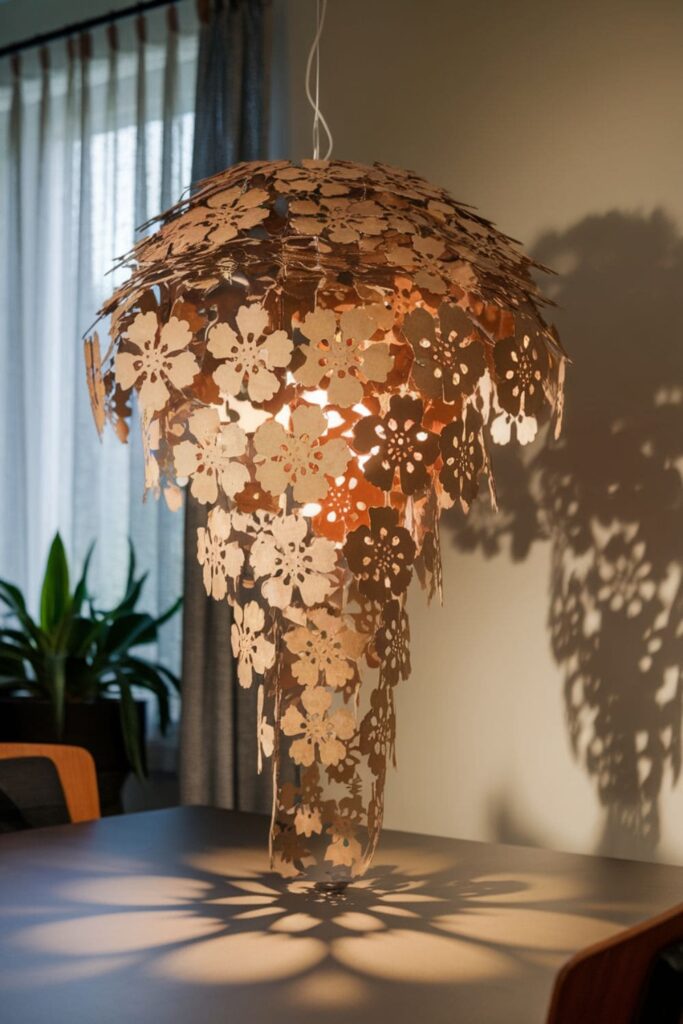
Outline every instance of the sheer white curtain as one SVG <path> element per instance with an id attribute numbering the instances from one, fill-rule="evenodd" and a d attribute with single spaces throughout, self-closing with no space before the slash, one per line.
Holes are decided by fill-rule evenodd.
<path id="1" fill-rule="evenodd" d="M 149 577 L 143 596 L 145 609 L 154 612 L 179 595 L 182 585 L 182 514 L 170 514 L 161 502 L 143 501 L 142 449 L 135 435 L 123 446 L 109 430 L 100 443 L 92 421 L 82 362 L 81 337 L 117 278 L 107 274 L 114 258 L 132 246 L 136 226 L 174 200 L 190 182 L 196 70 L 197 32 L 194 3 L 178 3 L 177 12 L 162 10 L 80 38 L 53 44 L 47 52 L 22 54 L 20 66 L 5 60 L 0 68 L 0 414 L 0 575 L 25 587 L 35 608 L 42 566 L 52 535 L 59 528 L 74 562 L 79 566 L 91 539 L 98 538 L 90 582 L 101 603 L 116 600 L 124 584 L 129 536 Z M 165 627 L 160 656 L 169 664 L 179 667 L 180 619 Z"/>

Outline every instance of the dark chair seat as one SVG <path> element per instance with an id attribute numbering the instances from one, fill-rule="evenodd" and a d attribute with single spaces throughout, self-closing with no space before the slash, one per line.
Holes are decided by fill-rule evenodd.
<path id="1" fill-rule="evenodd" d="M 65 796 L 55 764 L 48 757 L 35 757 L 0 758 L 0 832 L 5 833 L 26 829 L 70 823 L 70 818 Z"/>

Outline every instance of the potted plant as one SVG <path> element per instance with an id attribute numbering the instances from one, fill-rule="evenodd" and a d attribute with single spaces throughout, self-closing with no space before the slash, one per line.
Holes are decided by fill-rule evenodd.
<path id="1" fill-rule="evenodd" d="M 141 657 L 137 649 L 156 640 L 160 626 L 178 612 L 181 598 L 157 618 L 136 609 L 147 574 L 136 576 L 136 561 L 131 543 L 125 596 L 110 610 L 97 609 L 88 590 L 87 576 L 94 545 L 89 548 L 80 578 L 71 591 L 68 561 L 59 533 L 51 544 L 41 590 L 39 620 L 33 620 L 19 587 L 0 579 L 0 603 L 6 607 L 0 623 L 0 741 L 63 742 L 84 747 L 92 753 L 96 765 L 103 813 L 120 810 L 120 789 L 130 768 L 140 777 L 146 774 L 144 714 L 145 704 L 134 699 L 134 687 L 145 688 L 156 697 L 161 729 L 164 733 L 169 723 L 169 696 L 180 685 L 176 676 L 164 666 Z"/>

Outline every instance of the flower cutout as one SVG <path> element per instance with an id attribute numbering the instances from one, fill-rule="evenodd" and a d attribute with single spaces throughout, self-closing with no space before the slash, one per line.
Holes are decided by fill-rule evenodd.
<path id="1" fill-rule="evenodd" d="M 275 646 L 263 634 L 265 623 L 265 613 L 256 601 L 248 601 L 244 607 L 236 603 L 233 610 L 233 623 L 231 629 L 231 641 L 233 654 L 238 664 L 237 670 L 238 682 L 244 688 L 248 688 L 252 685 L 254 672 L 260 675 L 273 666 L 275 659 Z"/>
<path id="2" fill-rule="evenodd" d="M 391 399 L 387 416 L 367 416 L 358 421 L 354 428 L 354 448 L 361 453 L 371 453 L 364 467 L 364 472 L 369 481 L 386 491 L 393 489 L 395 475 L 398 471 L 402 491 L 407 495 L 412 495 L 424 489 L 429 481 L 428 467 L 436 460 L 439 450 L 438 439 L 436 435 L 424 429 L 422 424 L 423 404 L 418 397 L 394 395 Z"/>
<path id="3" fill-rule="evenodd" d="M 174 448 L 174 460 L 177 476 L 191 478 L 191 493 L 202 504 L 215 503 L 220 490 L 230 497 L 241 491 L 249 481 L 249 471 L 244 464 L 236 460 L 246 452 L 247 437 L 238 425 L 233 423 L 221 425 L 219 414 L 215 409 L 203 408 L 189 416 L 188 427 L 195 441 L 184 440 Z"/>
<path id="4" fill-rule="evenodd" d="M 349 534 L 343 550 L 350 569 L 357 580 L 360 593 L 383 604 L 393 596 L 399 596 L 406 591 L 411 577 L 411 569 L 415 556 L 415 544 L 409 532 L 398 524 L 398 512 L 390 507 L 370 509 L 370 527 L 363 526 Z"/>
<path id="5" fill-rule="evenodd" d="M 308 838 L 315 834 L 321 834 L 323 826 L 320 808 L 312 807 L 306 804 L 300 804 L 297 808 L 294 819 L 294 824 L 296 832 Z"/>
<path id="6" fill-rule="evenodd" d="M 316 533 L 338 542 L 343 541 L 347 533 L 361 525 L 369 524 L 369 509 L 374 506 L 381 506 L 384 502 L 384 493 L 369 482 L 354 460 L 349 465 L 343 475 L 338 477 L 330 484 L 327 494 L 320 502 L 321 510 L 313 519 L 313 526 Z"/>
<path id="7" fill-rule="evenodd" d="M 124 335 L 129 351 L 117 351 L 114 362 L 116 381 L 125 392 L 136 386 L 141 407 L 145 413 L 159 412 L 167 405 L 172 388 L 181 390 L 191 385 L 199 367 L 193 354 L 187 350 L 193 336 L 189 324 L 173 316 L 161 326 L 156 313 L 150 311 L 136 315 Z"/>
<path id="8" fill-rule="evenodd" d="M 464 395 L 471 395 L 486 368 L 485 354 L 478 332 L 461 307 L 444 303 L 440 306 L 438 321 L 424 308 L 418 308 L 406 317 L 403 330 L 415 353 L 415 360 L 412 371 L 413 379 L 422 392 L 429 397 L 442 399 L 446 402 L 456 402 Z"/>
<path id="9" fill-rule="evenodd" d="M 344 199 L 338 196 L 327 199 L 323 198 L 320 203 L 310 200 L 295 200 L 290 206 L 292 227 L 299 234 L 315 236 L 325 235 L 330 241 L 342 244 L 358 242 L 362 236 L 378 236 L 382 233 L 384 226 L 381 207 L 372 201 Z"/>
<path id="10" fill-rule="evenodd" d="M 368 341 L 378 329 L 377 319 L 367 310 L 361 308 L 342 312 L 338 325 L 334 311 L 318 309 L 307 315 L 300 327 L 301 332 L 310 342 L 301 348 L 305 361 L 294 373 L 294 377 L 306 388 L 320 387 L 324 379 L 329 404 L 348 408 L 360 402 L 364 393 L 362 378 L 376 382 L 384 382 L 394 362 L 387 343 Z"/>
<path id="11" fill-rule="evenodd" d="M 375 636 L 375 648 L 382 665 L 382 679 L 391 685 L 396 685 L 400 679 L 406 679 L 410 676 L 411 667 L 409 646 L 410 634 L 408 616 L 401 603 L 395 599 L 383 606 L 381 625 Z"/>
<path id="12" fill-rule="evenodd" d="M 268 193 L 261 189 L 252 189 L 244 191 L 239 185 L 213 194 L 206 201 L 206 216 L 210 229 L 210 240 L 213 245 L 221 245 L 235 238 L 240 232 L 249 230 L 265 220 L 269 214 L 269 210 L 262 205 L 269 198 Z"/>
<path id="13" fill-rule="evenodd" d="M 460 500 L 466 508 L 470 506 L 478 491 L 479 479 L 484 467 L 484 451 L 481 435 L 482 423 L 481 416 L 470 408 L 463 419 L 456 418 L 445 426 L 440 436 L 440 445 L 443 463 L 438 478 L 453 501 Z"/>
<path id="14" fill-rule="evenodd" d="M 254 436 L 255 461 L 257 466 L 256 477 L 263 487 L 274 494 L 281 494 L 291 485 L 294 500 L 301 503 L 315 502 L 325 496 L 329 487 L 328 477 L 337 477 L 344 472 L 351 455 L 345 441 L 340 438 L 329 439 L 322 436 L 327 428 L 327 420 L 318 406 L 299 406 L 291 415 L 291 432 L 287 432 L 277 420 L 271 420 L 259 427 Z"/>
<path id="15" fill-rule="evenodd" d="M 332 838 L 326 851 L 324 859 L 335 865 L 348 867 L 353 871 L 362 862 L 362 847 L 357 837 L 357 826 L 349 816 L 342 813 L 335 813 L 331 824 L 325 833 Z"/>
<path id="16" fill-rule="evenodd" d="M 207 349 L 222 364 L 213 372 L 213 379 L 223 393 L 230 396 L 238 396 L 246 382 L 246 391 L 251 401 L 260 403 L 269 401 L 279 389 L 281 381 L 275 371 L 286 367 L 290 362 L 293 346 L 284 329 L 265 334 L 269 321 L 269 314 L 258 302 L 240 307 L 235 317 L 237 332 L 226 322 L 218 322 L 209 330 Z"/>
<path id="17" fill-rule="evenodd" d="M 533 440 L 537 431 L 538 419 L 544 409 L 546 398 L 543 384 L 549 374 L 549 359 L 542 333 L 526 318 L 522 317 L 516 319 L 515 336 L 498 341 L 493 352 L 497 379 L 497 398 L 502 411 L 491 424 L 491 435 L 497 444 L 509 443 L 512 424 L 516 423 L 518 443 L 525 444 Z"/>
<path id="18" fill-rule="evenodd" d="M 309 538 L 307 519 L 296 515 L 274 517 L 269 528 L 264 526 L 254 540 L 250 555 L 250 562 L 256 579 L 264 579 L 262 591 L 265 598 L 273 607 L 286 608 L 291 602 L 296 590 L 307 607 L 323 602 L 331 589 L 332 581 L 329 576 L 336 564 L 336 550 L 331 542 L 323 538 Z"/>
<path id="19" fill-rule="evenodd" d="M 303 160 L 300 167 L 290 166 L 277 170 L 274 175 L 276 191 L 288 194 L 310 194 L 317 191 L 324 196 L 338 196 L 348 194 L 349 186 L 363 178 L 363 172 L 360 168 L 350 165 L 334 164 L 329 161 L 319 160 Z"/>
<path id="20" fill-rule="evenodd" d="M 367 637 L 346 626 L 343 617 L 338 614 L 332 615 L 324 609 L 314 609 L 308 612 L 306 625 L 294 627 L 284 635 L 284 641 L 290 652 L 296 656 L 292 671 L 293 677 L 306 686 L 317 686 L 322 673 L 324 683 L 335 689 L 342 688 L 356 673 L 356 663 L 361 656 L 367 641 Z"/>
<path id="21" fill-rule="evenodd" d="M 367 756 L 368 766 L 376 777 L 385 775 L 387 754 L 393 747 L 395 738 L 395 716 L 390 688 L 385 687 L 374 689 L 370 699 L 370 709 L 362 720 L 360 730 L 360 747 L 361 753 Z"/>
<path id="22" fill-rule="evenodd" d="M 281 728 L 284 735 L 290 737 L 299 735 L 303 738 L 293 740 L 290 749 L 290 755 L 295 764 L 310 766 L 318 756 L 321 763 L 325 765 L 335 765 L 343 758 L 346 752 L 345 740 L 349 740 L 353 736 L 355 729 L 354 716 L 348 708 L 342 707 L 329 714 L 332 697 L 331 693 L 322 687 L 307 688 L 301 696 L 302 711 L 294 704 L 290 705 L 281 720 Z"/>
<path id="23" fill-rule="evenodd" d="M 411 247 L 396 247 L 387 251 L 386 257 L 388 264 L 410 271 L 412 279 L 418 288 L 438 295 L 444 295 L 453 284 L 464 289 L 471 282 L 471 271 L 468 263 L 460 260 L 450 261 L 443 242 L 432 236 L 421 237 L 416 235 L 412 237 Z"/>
<path id="24" fill-rule="evenodd" d="M 210 512 L 206 527 L 199 527 L 197 531 L 197 556 L 199 563 L 203 568 L 203 582 L 207 594 L 217 600 L 222 600 L 226 597 L 228 580 L 236 580 L 240 573 L 244 562 L 245 554 L 238 542 L 230 540 L 231 528 L 231 515 L 220 508 L 215 508 Z"/>
<path id="25" fill-rule="evenodd" d="M 265 697 L 264 687 L 261 683 L 258 688 L 257 695 L 257 770 L 260 775 L 263 769 L 263 757 L 269 758 L 273 755 L 275 740 L 275 733 L 274 726 L 268 722 L 267 718 L 264 713 Z"/>

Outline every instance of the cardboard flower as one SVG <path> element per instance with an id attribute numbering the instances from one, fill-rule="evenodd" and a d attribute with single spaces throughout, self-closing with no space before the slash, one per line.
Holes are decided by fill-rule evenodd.
<path id="1" fill-rule="evenodd" d="M 260 775 L 263 769 L 263 757 L 271 757 L 273 753 L 275 744 L 275 730 L 273 725 L 268 720 L 264 713 L 265 699 L 265 692 L 264 687 L 261 683 L 258 688 L 257 695 L 257 770 Z"/>
<path id="2" fill-rule="evenodd" d="M 292 670 L 293 676 L 304 686 L 316 686 L 321 680 L 327 685 L 335 689 L 343 686 L 356 673 L 356 663 L 361 656 L 368 638 L 349 627 L 339 615 L 333 615 L 324 609 L 312 609 L 308 612 L 306 625 L 294 627 L 285 634 L 284 641 L 289 651 L 296 656 Z"/>
<path id="3" fill-rule="evenodd" d="M 214 372 L 213 379 L 225 395 L 238 396 L 244 385 L 250 399 L 255 402 L 269 401 L 280 387 L 281 381 L 276 372 L 289 364 L 292 351 L 292 343 L 285 331 L 277 330 L 269 334 L 264 333 L 269 323 L 269 314 L 258 302 L 239 308 L 235 318 L 237 327 L 237 332 L 227 322 L 218 322 L 209 330 L 207 350 L 222 363 Z"/>
<path id="4" fill-rule="evenodd" d="M 406 317 L 403 330 L 415 353 L 412 375 L 419 388 L 430 397 L 442 399 L 446 402 L 454 402 L 473 393 L 486 368 L 486 360 L 480 334 L 471 321 L 460 307 L 444 303 L 440 306 L 438 321 L 423 308 L 416 309 Z"/>
<path id="5" fill-rule="evenodd" d="M 235 423 L 221 425 L 218 413 L 215 409 L 205 408 L 194 413 L 189 417 L 188 426 L 194 440 L 181 442 L 174 449 L 175 468 L 178 476 L 191 478 L 190 490 L 193 495 L 202 504 L 215 503 L 220 491 L 231 497 L 243 489 L 249 480 L 249 470 L 243 463 L 236 460 L 246 452 L 247 434 Z"/>
<path id="6" fill-rule="evenodd" d="M 410 496 L 424 489 L 429 481 L 428 468 L 437 458 L 439 449 L 437 436 L 424 429 L 422 422 L 423 404 L 420 399 L 407 396 L 392 396 L 387 416 L 368 416 L 360 419 L 354 428 L 354 448 L 361 453 L 370 453 L 370 457 L 364 465 L 364 473 L 370 482 L 387 491 L 393 489 L 395 477 L 398 472 L 402 492 Z"/>
<path id="7" fill-rule="evenodd" d="M 231 629 L 231 638 L 233 654 L 237 661 L 237 675 L 240 686 L 247 689 L 252 685 L 254 672 L 261 675 L 274 664 L 275 656 L 275 646 L 263 634 L 265 623 L 265 615 L 263 609 L 254 601 L 248 601 L 243 608 L 237 603 L 233 610 L 233 623 Z"/>
<path id="8" fill-rule="evenodd" d="M 481 437 L 482 425 L 481 417 L 471 408 L 463 419 L 455 419 L 443 429 L 439 440 L 443 464 L 439 474 L 439 480 L 453 500 L 460 500 L 466 507 L 470 506 L 478 491 L 479 479 L 484 467 L 484 451 Z"/>
<path id="9" fill-rule="evenodd" d="M 352 165 L 343 165 L 320 160 L 301 160 L 301 166 L 288 165 L 274 170 L 273 177 L 276 191 L 282 193 L 309 195 L 316 192 L 323 196 L 336 196 L 348 194 L 353 183 L 362 181 L 363 173 L 361 169 Z"/>
<path id="10" fill-rule="evenodd" d="M 293 213 L 292 226 L 298 233 L 306 235 L 327 235 L 331 241 L 343 244 L 358 242 L 363 235 L 376 236 L 382 233 L 383 224 L 380 218 L 381 210 L 375 203 L 366 201 L 351 201 L 345 198 L 323 198 L 318 202 L 310 199 L 293 201 L 291 208 Z"/>
<path id="11" fill-rule="evenodd" d="M 380 627 L 375 636 L 375 648 L 382 665 L 382 679 L 390 685 L 396 685 L 400 679 L 408 679 L 411 670 L 410 653 L 410 633 L 408 617 L 402 604 L 397 600 L 392 600 L 383 606 Z"/>
<path id="12" fill-rule="evenodd" d="M 549 365 L 546 347 L 543 337 L 536 326 L 525 317 L 517 321 L 514 337 L 505 338 L 494 348 L 494 357 L 497 379 L 497 396 L 501 411 L 491 424 L 491 436 L 496 443 L 505 444 L 510 440 L 512 424 L 516 424 L 517 440 L 522 444 L 527 444 L 535 438 L 539 419 L 547 402 L 543 383 L 547 378 Z"/>
<path id="13" fill-rule="evenodd" d="M 359 864 L 362 858 L 362 848 L 357 836 L 357 825 L 348 816 L 338 813 L 334 815 L 331 826 L 326 830 L 331 839 L 324 858 L 332 864 L 345 866 L 352 869 Z"/>
<path id="14" fill-rule="evenodd" d="M 199 564 L 203 566 L 203 582 L 207 594 L 217 600 L 222 600 L 226 597 L 229 579 L 236 580 L 240 573 L 245 559 L 244 552 L 238 543 L 230 539 L 231 529 L 231 516 L 221 508 L 214 508 L 209 516 L 207 527 L 200 527 L 197 531 L 197 555 Z"/>
<path id="15" fill-rule="evenodd" d="M 190 386 L 199 367 L 193 354 L 187 350 L 193 336 L 188 324 L 173 316 L 166 323 L 160 324 L 156 313 L 150 312 L 140 313 L 133 319 L 124 336 L 128 348 L 116 352 L 114 364 L 117 382 L 123 390 L 137 388 L 140 405 L 146 413 L 160 412 L 166 405 L 173 389 L 181 390 Z"/>
<path id="16" fill-rule="evenodd" d="M 258 534 L 251 548 L 250 561 L 255 577 L 263 580 L 262 592 L 266 600 L 276 608 L 286 608 L 292 601 L 296 593 L 307 607 L 321 603 L 330 591 L 332 582 L 329 576 L 336 563 L 336 549 L 332 543 L 322 538 L 309 539 L 308 534 L 308 524 L 302 516 L 293 515 L 274 517 L 270 526 Z"/>
<path id="17" fill-rule="evenodd" d="M 343 550 L 350 568 L 355 575 L 360 593 L 376 601 L 385 602 L 393 596 L 399 596 L 405 592 L 410 581 L 412 565 L 415 555 L 415 544 L 409 532 L 398 524 L 398 513 L 391 507 L 370 509 L 370 527 L 363 526 L 349 534 Z"/>
<path id="18" fill-rule="evenodd" d="M 377 318 L 365 308 L 342 312 L 337 325 L 337 318 L 331 310 L 317 310 L 307 315 L 300 327 L 301 332 L 310 342 L 301 347 L 305 362 L 294 372 L 295 379 L 308 388 L 319 387 L 325 379 L 329 403 L 346 409 L 362 401 L 364 391 L 362 381 L 384 382 L 393 364 L 388 343 L 368 341 L 379 328 Z"/>
<path id="19" fill-rule="evenodd" d="M 386 770 L 387 754 L 393 747 L 395 736 L 395 716 L 390 688 L 381 687 L 374 690 L 370 699 L 370 709 L 362 720 L 360 730 L 360 749 L 367 757 L 369 766 L 374 775 L 383 776 Z"/>
<path id="20" fill-rule="evenodd" d="M 327 428 L 326 418 L 319 408 L 314 406 L 299 406 L 291 415 L 291 432 L 287 432 L 277 420 L 271 420 L 259 427 L 254 436 L 254 443 L 257 480 L 272 494 L 281 494 L 291 485 L 294 500 L 301 503 L 317 501 L 325 496 L 331 479 L 343 473 L 350 458 L 351 454 L 345 441 L 339 438 L 328 439 L 322 436 Z"/>
<path id="21" fill-rule="evenodd" d="M 346 752 L 345 741 L 353 736 L 355 729 L 355 719 L 349 708 L 341 707 L 329 714 L 332 697 L 331 693 L 322 687 L 306 688 L 301 697 L 302 711 L 294 704 L 290 705 L 281 720 L 281 730 L 286 737 L 301 736 L 293 741 L 290 748 L 290 755 L 296 764 L 310 766 L 317 757 L 323 765 L 333 765 L 338 763 Z"/>
<path id="22" fill-rule="evenodd" d="M 210 241 L 214 245 L 221 245 L 236 237 L 240 231 L 250 230 L 268 217 L 268 209 L 263 205 L 268 198 L 267 192 L 260 189 L 243 190 L 238 187 L 233 187 L 210 196 L 206 201 L 206 219 L 209 226 Z"/>
<path id="23" fill-rule="evenodd" d="M 316 533 L 338 542 L 343 541 L 346 534 L 359 526 L 369 524 L 369 508 L 383 505 L 384 493 L 368 481 L 356 462 L 352 459 L 343 475 L 335 478 L 329 486 L 327 494 L 320 501 L 320 511 L 312 521 Z"/>

